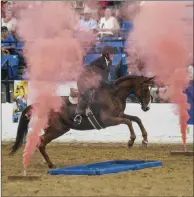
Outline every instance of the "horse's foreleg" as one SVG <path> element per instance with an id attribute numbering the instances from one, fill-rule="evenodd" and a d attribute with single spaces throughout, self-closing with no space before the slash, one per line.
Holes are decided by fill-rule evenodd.
<path id="1" fill-rule="evenodd" d="M 117 117 L 109 117 L 105 119 L 104 118 L 103 122 L 105 125 L 110 126 L 122 124 L 126 124 L 128 127 L 130 131 L 130 140 L 128 142 L 128 146 L 129 148 L 132 147 L 136 138 L 136 137 L 132 124 L 131 120 L 127 118 Z"/>
<path id="2" fill-rule="evenodd" d="M 124 114 L 124 118 L 127 118 L 131 120 L 132 121 L 136 122 L 140 128 L 140 129 L 142 133 L 143 140 L 142 143 L 143 145 L 147 145 L 148 143 L 147 135 L 148 135 L 142 123 L 141 119 L 135 116 L 128 115 Z"/>
<path id="3" fill-rule="evenodd" d="M 70 129 L 59 130 L 57 129 L 58 130 L 52 129 L 50 126 L 46 131 L 41 137 L 41 142 L 39 146 L 39 150 L 46 162 L 49 168 L 51 168 L 55 167 L 55 166 L 50 159 L 47 153 L 46 152 L 46 145 L 52 141 L 53 140 L 61 136 L 65 133 L 69 131 Z"/>

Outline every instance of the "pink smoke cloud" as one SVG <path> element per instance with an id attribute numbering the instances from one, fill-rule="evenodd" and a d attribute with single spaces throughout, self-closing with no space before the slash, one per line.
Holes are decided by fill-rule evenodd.
<path id="1" fill-rule="evenodd" d="M 85 2 L 84 0 L 84 4 L 90 8 L 92 9 L 96 9 L 100 7 L 98 3 L 98 1 L 92 0 L 94 1 L 90 1 L 86 0 Z"/>
<path id="2" fill-rule="evenodd" d="M 188 83 L 188 74 L 186 68 L 191 58 L 189 55 L 193 54 L 193 47 L 191 43 L 193 43 L 193 34 L 192 32 L 193 26 L 188 24 L 185 20 L 181 20 L 186 16 L 187 10 L 187 6 L 190 2 L 159 1 L 155 2 L 148 1 L 141 7 L 140 11 L 134 20 L 134 29 L 128 40 L 128 52 L 130 53 L 131 49 L 130 44 L 132 45 L 146 64 L 146 70 L 152 72 L 156 77 L 156 81 L 164 84 L 168 86 L 167 94 L 171 102 L 178 104 L 177 110 L 179 113 L 183 143 L 186 144 L 186 129 L 189 116 L 187 111 L 189 107 L 187 103 L 186 95 L 183 92 Z M 193 19 L 190 15 L 189 23 L 190 24 Z"/>
<path id="3" fill-rule="evenodd" d="M 72 8 L 70 2 L 57 2 L 54 1 L 50 2 L 44 2 L 37 4 L 30 2 L 17 2 L 15 9 L 19 9 L 17 32 L 22 37 L 25 42 L 24 53 L 28 66 L 26 70 L 26 74 L 34 91 L 28 96 L 33 98 L 34 101 L 39 103 L 38 107 L 34 107 L 32 111 L 32 116 L 35 120 L 31 122 L 31 126 L 32 130 L 27 137 L 27 141 L 24 153 L 24 167 L 26 170 L 30 156 L 40 141 L 39 136 L 41 129 L 47 128 L 49 114 L 50 110 L 59 111 L 62 104 L 62 99 L 56 96 L 57 84 L 61 82 L 76 80 L 82 70 L 83 57 L 95 39 L 95 35 L 87 29 L 82 29 L 79 25 L 79 15 Z"/>

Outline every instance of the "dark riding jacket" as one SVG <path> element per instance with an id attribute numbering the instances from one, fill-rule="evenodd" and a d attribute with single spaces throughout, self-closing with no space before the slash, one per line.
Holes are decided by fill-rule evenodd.
<path id="1" fill-rule="evenodd" d="M 83 92 L 88 90 L 89 89 L 94 88 L 95 90 L 95 85 L 92 85 L 94 80 L 93 81 L 94 74 L 98 76 L 101 76 L 101 79 L 100 84 L 107 83 L 108 83 L 108 81 L 111 65 L 112 67 L 112 61 L 108 61 L 107 62 L 106 57 L 102 56 L 97 59 L 93 61 L 88 65 L 84 68 L 84 70 L 79 77 L 78 82 L 77 80 L 77 85 L 80 92 Z"/>
<path id="2" fill-rule="evenodd" d="M 109 75 L 110 73 L 110 69 L 112 65 L 112 61 L 109 61 L 105 58 L 107 57 L 102 56 L 92 62 L 91 61 L 90 65 L 87 65 L 86 68 L 87 71 L 85 72 L 89 71 L 88 72 L 92 71 L 95 72 L 101 76 L 103 81 L 108 81 Z"/>

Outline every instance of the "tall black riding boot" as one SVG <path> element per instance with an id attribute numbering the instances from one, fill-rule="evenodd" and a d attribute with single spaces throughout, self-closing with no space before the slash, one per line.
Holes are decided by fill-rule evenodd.
<path id="1" fill-rule="evenodd" d="M 76 115 L 74 119 L 74 123 L 77 125 L 81 124 L 82 120 L 82 116 L 84 113 L 88 103 L 88 99 L 86 98 L 89 98 L 84 95 L 80 95 L 80 98 L 76 108 L 76 112 L 75 113 Z"/>

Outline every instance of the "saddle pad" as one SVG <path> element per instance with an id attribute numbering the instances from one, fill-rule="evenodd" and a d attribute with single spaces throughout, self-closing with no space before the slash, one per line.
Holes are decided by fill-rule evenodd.
<path id="1" fill-rule="evenodd" d="M 148 161 L 142 160 L 111 160 L 107 161 L 99 162 L 94 163 L 84 164 L 77 165 L 52 169 L 51 169 L 47 172 L 52 175 L 58 175 L 62 174 L 71 175 L 99 175 L 113 173 L 124 171 L 133 170 L 139 170 L 145 168 L 155 167 L 158 166 L 162 166 L 162 162 L 161 161 L 147 160 Z"/>
<path id="2" fill-rule="evenodd" d="M 70 103 L 76 105 L 74 104 L 78 104 L 78 97 L 76 98 L 72 98 L 74 97 L 69 96 L 69 101 Z"/>

